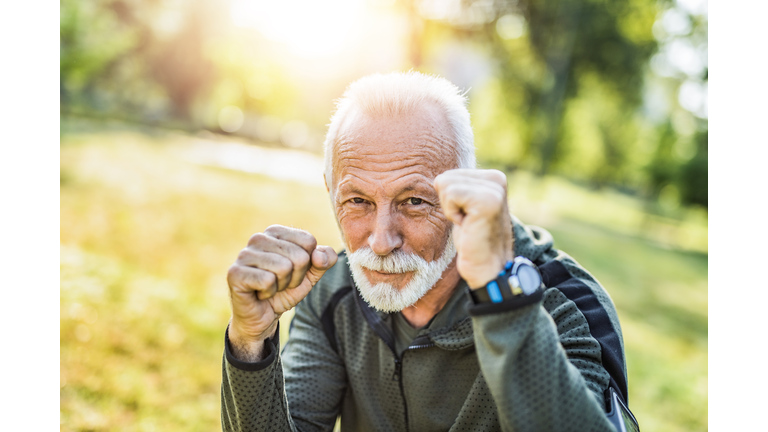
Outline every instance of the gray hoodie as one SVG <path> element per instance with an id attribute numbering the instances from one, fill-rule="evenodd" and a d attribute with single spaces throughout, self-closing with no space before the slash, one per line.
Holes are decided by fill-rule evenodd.
<path id="1" fill-rule="evenodd" d="M 267 358 L 257 363 L 241 362 L 232 355 L 225 335 L 222 392 L 222 427 L 224 431 L 331 431 L 340 415 L 342 431 L 614 431 L 606 416 L 608 391 L 611 387 L 626 404 L 627 379 L 622 336 L 615 308 L 606 290 L 568 255 L 553 248 L 552 236 L 542 228 L 527 227 L 514 217 L 515 256 L 525 256 L 539 266 L 547 290 L 533 303 L 510 300 L 495 304 L 473 306 L 462 281 L 446 306 L 420 332 L 402 356 L 396 355 L 390 317 L 369 307 L 355 289 L 344 252 L 296 309 L 289 340 L 280 354 L 277 336 L 266 344 Z"/>

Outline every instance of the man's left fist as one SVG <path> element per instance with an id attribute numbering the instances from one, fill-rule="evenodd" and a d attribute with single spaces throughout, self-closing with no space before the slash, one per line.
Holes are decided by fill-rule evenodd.
<path id="1" fill-rule="evenodd" d="M 506 176 L 498 170 L 454 169 L 438 175 L 433 182 L 439 196 L 441 206 L 446 217 L 454 223 L 453 231 L 454 241 L 458 255 L 457 268 L 459 273 L 472 289 L 481 288 L 496 277 L 507 261 L 513 259 L 513 240 L 511 220 L 507 204 L 507 183 Z"/>

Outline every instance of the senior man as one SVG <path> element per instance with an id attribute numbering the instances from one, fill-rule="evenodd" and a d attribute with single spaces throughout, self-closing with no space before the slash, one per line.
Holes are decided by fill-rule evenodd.
<path id="1" fill-rule="evenodd" d="M 298 229 L 276 225 L 252 236 L 227 273 L 233 314 L 225 336 L 222 393 L 222 426 L 225 431 L 332 431 L 339 415 L 343 431 L 401 430 L 406 431 L 614 431 L 620 404 L 626 403 L 627 385 L 621 330 L 611 298 L 593 277 L 566 254 L 554 249 L 552 237 L 543 229 L 525 226 L 507 211 L 507 180 L 500 171 L 475 169 L 474 143 L 464 95 L 447 80 L 412 72 L 369 76 L 351 84 L 339 102 L 325 141 L 326 183 L 345 247 L 339 255 L 329 246 L 318 246 L 313 234 Z M 289 341 L 279 353 L 278 318 L 295 307 Z"/>

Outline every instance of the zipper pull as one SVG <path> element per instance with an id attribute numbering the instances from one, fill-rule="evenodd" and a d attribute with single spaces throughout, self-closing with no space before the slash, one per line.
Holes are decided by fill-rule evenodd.
<path id="1" fill-rule="evenodd" d="M 392 380 L 396 382 L 399 378 L 401 373 L 401 362 L 399 359 L 395 359 L 395 367 Z"/>

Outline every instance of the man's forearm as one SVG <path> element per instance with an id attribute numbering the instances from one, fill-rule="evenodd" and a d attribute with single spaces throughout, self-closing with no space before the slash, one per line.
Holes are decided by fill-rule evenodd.
<path id="1" fill-rule="evenodd" d="M 254 430 L 265 430 L 283 432 L 302 430 L 317 430 L 319 424 L 324 425 L 321 430 L 331 430 L 336 420 L 344 393 L 346 381 L 343 363 L 329 345 L 315 312 L 310 310 L 312 299 L 308 298 L 303 307 L 297 308 L 292 324 L 291 341 L 286 343 L 287 364 L 302 363 L 304 367 L 288 367 L 285 377 L 280 349 L 280 329 L 276 326 L 272 336 L 261 343 L 261 351 L 257 356 L 255 343 L 240 345 L 239 355 L 259 360 L 245 361 L 235 357 L 234 349 L 237 344 L 232 341 L 226 342 L 223 368 L 222 391 L 222 431 L 235 432 Z M 312 387 L 312 392 L 301 391 Z M 292 407 L 288 411 L 289 399 Z M 231 337 L 229 328 L 227 339 Z"/>
<path id="2" fill-rule="evenodd" d="M 239 360 L 246 362 L 254 363 L 262 360 L 264 351 L 264 341 L 259 341 L 249 344 L 240 342 L 240 343 L 230 339 L 230 347 L 234 356 Z"/>
<path id="3" fill-rule="evenodd" d="M 271 430 L 285 432 L 294 431 L 292 423 L 285 410 L 286 403 L 282 375 L 282 369 L 279 352 L 276 347 L 280 343 L 276 338 L 263 343 L 263 359 L 258 362 L 245 362 L 235 358 L 231 348 L 234 344 L 227 342 L 223 363 L 221 394 L 222 430 L 226 432 L 242 432 L 252 430 Z"/>
<path id="4" fill-rule="evenodd" d="M 535 431 L 541 430 L 576 431 L 608 431 L 613 430 L 605 418 L 603 409 L 591 387 L 597 387 L 596 383 L 588 384 L 583 373 L 589 375 L 600 366 L 599 361 L 582 370 L 571 363 L 560 344 L 556 327 L 545 310 L 538 303 L 518 310 L 474 317 L 475 338 L 479 362 L 498 409 L 503 430 Z M 583 357 L 588 358 L 589 354 L 585 351 Z M 512 381 L 516 385 L 508 385 Z"/>

